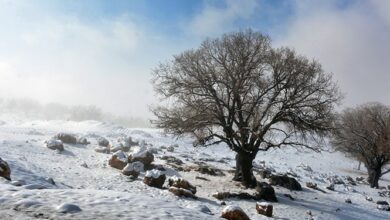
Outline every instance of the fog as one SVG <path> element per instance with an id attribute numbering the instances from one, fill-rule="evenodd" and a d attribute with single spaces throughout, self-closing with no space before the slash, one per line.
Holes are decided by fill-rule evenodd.
<path id="1" fill-rule="evenodd" d="M 274 46 L 289 46 L 295 48 L 298 52 L 318 60 L 322 63 L 325 70 L 333 73 L 346 97 L 342 107 L 351 106 L 370 101 L 379 101 L 389 105 L 388 86 L 390 80 L 388 54 L 390 47 L 390 1 L 349 1 L 342 4 L 338 1 L 291 1 L 275 6 L 272 2 L 249 0 L 237 2 L 229 0 L 202 2 L 190 13 L 177 16 L 167 13 L 163 17 L 173 16 L 172 20 L 161 21 L 137 8 L 119 11 L 110 11 L 113 4 L 105 4 L 101 1 L 60 1 L 0 0 L 0 96 L 9 103 L 30 103 L 34 103 L 35 107 L 46 109 L 47 115 L 37 115 L 38 118 L 58 118 L 54 113 L 53 106 L 61 106 L 59 115 L 69 119 L 69 111 L 78 105 L 84 108 L 92 106 L 107 115 L 113 115 L 110 120 L 120 117 L 135 118 L 145 121 L 152 116 L 149 110 L 149 106 L 158 102 L 150 82 L 152 69 L 160 62 L 164 62 L 183 50 L 196 47 L 207 37 L 215 37 L 227 32 L 249 27 L 272 36 Z M 151 3 L 127 3 L 133 5 L 142 5 L 146 8 L 153 8 Z M 167 10 L 172 6 L 160 9 Z M 33 117 L 33 113 L 26 113 Z"/>

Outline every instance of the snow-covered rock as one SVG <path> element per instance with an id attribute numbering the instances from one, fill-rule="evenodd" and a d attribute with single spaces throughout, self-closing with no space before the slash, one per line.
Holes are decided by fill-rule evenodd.
<path id="1" fill-rule="evenodd" d="M 94 150 L 99 153 L 103 153 L 108 154 L 110 153 L 110 149 L 108 147 L 100 146 L 96 146 Z"/>
<path id="2" fill-rule="evenodd" d="M 264 215 L 268 217 L 272 217 L 273 213 L 273 206 L 270 204 L 266 202 L 257 202 L 256 205 L 256 209 L 259 214 Z"/>
<path id="3" fill-rule="evenodd" d="M 126 154 L 122 151 L 120 150 L 116 152 L 115 152 L 111 157 L 108 162 L 109 165 L 114 168 L 122 170 L 127 164 L 128 163 Z"/>
<path id="4" fill-rule="evenodd" d="M 228 205 L 230 206 L 227 206 L 222 210 L 221 217 L 222 218 L 230 220 L 250 220 L 250 219 L 246 213 L 238 206 L 232 205 Z"/>
<path id="5" fill-rule="evenodd" d="M 147 185 L 152 187 L 161 188 L 162 188 L 163 185 L 165 181 L 166 177 L 167 176 L 160 171 L 155 169 L 152 170 L 148 171 L 147 171 L 144 177 L 144 178 L 143 182 Z"/>
<path id="6" fill-rule="evenodd" d="M 192 193 L 192 191 L 182 188 L 179 188 L 177 187 L 172 186 L 168 188 L 169 192 L 171 192 L 175 195 L 180 197 L 184 196 L 182 197 L 198 198 Z"/>
<path id="7" fill-rule="evenodd" d="M 77 143 L 79 144 L 86 145 L 90 144 L 90 143 L 86 137 L 80 137 L 77 139 Z"/>
<path id="8" fill-rule="evenodd" d="M 56 210 L 61 213 L 73 213 L 80 212 L 83 210 L 80 207 L 74 204 L 68 203 L 64 203 L 56 207 Z"/>
<path id="9" fill-rule="evenodd" d="M 144 166 L 141 162 L 137 161 L 136 162 L 130 163 L 127 164 L 122 170 L 122 174 L 126 175 L 127 176 L 132 176 L 136 178 L 140 173 L 144 171 Z"/>
<path id="10" fill-rule="evenodd" d="M 145 167 L 150 166 L 151 164 L 154 160 L 154 156 L 152 152 L 145 147 L 138 146 L 140 147 L 135 147 L 131 154 L 130 154 L 128 158 L 129 162 L 134 162 L 138 161 L 143 163 Z"/>
<path id="11" fill-rule="evenodd" d="M 60 140 L 55 139 L 51 139 L 45 142 L 46 147 L 53 150 L 57 150 L 62 151 L 64 150 L 64 146 L 62 141 Z"/>
<path id="12" fill-rule="evenodd" d="M 104 147 L 108 147 L 110 143 L 109 142 L 106 138 L 102 137 L 99 137 L 97 141 L 98 145 Z"/>
<path id="13" fill-rule="evenodd" d="M 75 135 L 68 133 L 58 133 L 58 134 L 54 136 L 54 139 L 60 140 L 64 143 L 69 144 L 76 144 L 77 142 L 77 137 Z"/>
<path id="14" fill-rule="evenodd" d="M 195 195 L 197 191 L 196 187 L 193 185 L 188 181 L 182 178 L 175 176 L 173 176 L 168 179 L 168 185 L 172 187 L 175 187 L 184 189 L 189 190 L 193 194 Z"/>
<path id="15" fill-rule="evenodd" d="M 11 170 L 7 162 L 3 160 L 0 157 L 0 177 L 2 177 L 10 181 L 11 181 L 11 176 L 10 178 L 11 173 Z"/>

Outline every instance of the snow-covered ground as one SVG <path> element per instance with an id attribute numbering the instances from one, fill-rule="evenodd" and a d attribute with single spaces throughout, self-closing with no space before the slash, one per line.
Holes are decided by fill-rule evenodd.
<path id="1" fill-rule="evenodd" d="M 236 192 L 255 192 L 243 188 L 236 182 L 231 181 L 234 164 L 234 154 L 223 145 L 206 148 L 193 148 L 191 138 L 174 139 L 155 129 L 128 129 L 120 126 L 94 121 L 77 122 L 65 121 L 29 121 L 0 118 L 0 157 L 11 166 L 13 183 L 0 177 L 0 219 L 32 219 L 36 218 L 67 219 L 218 219 L 224 206 L 220 201 L 212 197 L 212 193 L 225 191 Z M 375 201 L 389 199 L 378 196 L 378 189 L 371 189 L 365 184 L 359 183 L 355 186 L 347 184 L 336 185 L 335 191 L 324 190 L 328 183 L 327 178 L 336 175 L 345 180 L 347 176 L 354 178 L 361 176 L 366 177 L 364 172 L 356 170 L 357 163 L 338 153 L 317 153 L 287 148 L 283 150 L 277 149 L 266 152 L 260 152 L 256 159 L 256 165 L 274 169 L 278 173 L 295 173 L 304 191 L 292 191 L 275 185 L 278 203 L 274 203 L 274 219 L 353 219 L 390 219 L 390 212 L 377 210 Z M 94 152 L 98 137 L 105 137 L 112 143 L 122 136 L 130 136 L 134 139 L 152 145 L 156 152 L 154 164 L 160 164 L 166 168 L 165 174 L 181 176 L 196 186 L 198 199 L 180 198 L 165 190 L 149 187 L 142 182 L 143 173 L 134 181 L 106 164 L 111 155 Z M 65 144 L 65 151 L 59 153 L 44 146 L 44 142 L 59 132 L 67 132 L 86 137 L 92 143 L 88 145 L 73 145 Z M 203 174 L 193 170 L 188 172 L 178 171 L 165 163 L 162 156 L 173 156 L 183 161 L 182 167 L 196 166 L 201 161 L 222 170 L 226 176 L 214 176 Z M 226 199 L 226 204 L 239 206 L 253 219 L 269 219 L 256 213 L 256 201 L 250 200 Z M 75 204 L 82 210 L 72 213 L 62 213 L 65 204 Z M 307 188 L 305 182 L 314 182 L 327 193 Z M 390 181 L 385 177 L 379 184 L 383 186 L 390 185 Z M 167 147 L 176 144 L 173 152 L 168 151 Z M 205 212 L 204 205 L 208 207 L 213 215 Z M 296 199 L 291 200 L 283 195 L 290 194 Z M 256 174 L 258 181 L 265 181 L 260 176 Z M 372 197 L 374 201 L 367 201 L 365 197 Z M 345 199 L 350 199 L 352 204 L 345 203 Z M 15 186 L 18 180 L 21 186 Z M 308 210 L 313 216 L 307 215 Z M 53 186 L 51 179 L 55 182 Z"/>

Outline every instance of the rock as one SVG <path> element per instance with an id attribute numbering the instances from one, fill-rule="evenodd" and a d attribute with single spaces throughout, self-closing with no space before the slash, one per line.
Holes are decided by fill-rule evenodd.
<path id="1" fill-rule="evenodd" d="M 225 176 L 225 174 L 219 169 L 206 165 L 199 165 L 199 167 L 195 169 L 197 171 L 203 174 L 211 175 L 212 176 Z"/>
<path id="2" fill-rule="evenodd" d="M 298 167 L 299 167 L 304 170 L 309 172 L 313 172 L 312 168 L 308 165 L 306 164 L 301 163 Z"/>
<path id="3" fill-rule="evenodd" d="M 250 220 L 250 218 L 248 216 L 241 208 L 237 206 L 230 205 L 228 206 L 227 206 L 222 210 L 221 217 L 222 218 L 230 220 Z"/>
<path id="4" fill-rule="evenodd" d="M 230 193 L 228 192 L 217 192 L 211 195 L 213 196 L 213 197 L 219 200 L 223 200 L 230 197 Z"/>
<path id="5" fill-rule="evenodd" d="M 161 157 L 162 160 L 166 160 L 168 164 L 169 163 L 177 165 L 182 165 L 183 163 L 183 161 L 173 156 L 165 156 Z"/>
<path id="6" fill-rule="evenodd" d="M 7 162 L 5 161 L 0 158 L 0 177 L 2 177 L 10 181 L 11 181 L 11 170 Z"/>
<path id="7" fill-rule="evenodd" d="M 354 178 L 357 180 L 355 181 L 361 182 L 365 180 L 365 178 L 361 176 Z"/>
<path id="8" fill-rule="evenodd" d="M 308 182 L 307 181 L 306 185 L 308 188 L 317 189 L 317 187 L 318 187 L 316 183 Z"/>
<path id="9" fill-rule="evenodd" d="M 76 144 L 77 142 L 77 138 L 73 134 L 65 133 L 57 133 L 59 134 L 55 135 L 54 139 L 60 140 L 64 143 L 69 144 Z"/>
<path id="10" fill-rule="evenodd" d="M 376 202 L 377 206 L 377 209 L 383 211 L 390 211 L 390 207 L 388 202 L 384 201 L 378 201 Z"/>
<path id="11" fill-rule="evenodd" d="M 166 175 L 161 172 L 161 171 L 153 169 L 154 170 L 147 171 L 144 177 L 144 178 L 143 182 L 147 185 L 152 187 L 161 188 L 162 188 L 163 185 L 165 181 L 166 177 Z"/>
<path id="12" fill-rule="evenodd" d="M 262 179 L 270 178 L 272 176 L 272 172 L 270 170 L 266 169 L 261 169 L 263 170 L 259 170 L 258 172 Z"/>
<path id="13" fill-rule="evenodd" d="M 206 205 L 205 205 L 202 204 L 198 205 L 192 208 L 195 209 L 201 212 L 206 214 L 213 215 L 213 213 L 211 211 Z"/>
<path id="14" fill-rule="evenodd" d="M 66 203 L 64 203 L 56 207 L 56 210 L 61 213 L 75 213 L 80 212 L 83 210 L 80 207 L 74 204 Z"/>
<path id="15" fill-rule="evenodd" d="M 46 147 L 53 150 L 57 150 L 62 151 L 64 150 L 64 146 L 62 141 L 61 140 L 51 139 L 47 141 L 45 141 Z"/>
<path id="16" fill-rule="evenodd" d="M 352 177 L 348 176 L 347 175 L 346 179 L 350 185 L 356 185 L 356 183 Z"/>
<path id="17" fill-rule="evenodd" d="M 140 173 L 144 171 L 144 166 L 141 162 L 137 161 L 136 162 L 130 163 L 127 164 L 122 170 L 122 174 L 127 176 L 131 176 L 135 178 L 137 178 L 138 177 Z"/>
<path id="18" fill-rule="evenodd" d="M 195 179 L 199 179 L 205 181 L 211 181 L 208 179 L 203 177 L 197 176 L 196 175 Z"/>
<path id="19" fill-rule="evenodd" d="M 88 166 L 84 161 L 82 164 L 79 165 L 85 168 L 88 168 Z"/>
<path id="20" fill-rule="evenodd" d="M 168 185 L 172 187 L 175 187 L 185 189 L 190 191 L 195 195 L 197 191 L 196 187 L 190 183 L 186 180 L 182 178 L 175 176 L 173 176 L 168 179 Z"/>
<path id="21" fill-rule="evenodd" d="M 77 142 L 78 144 L 87 145 L 91 143 L 88 141 L 86 137 L 81 137 L 77 139 Z"/>
<path id="22" fill-rule="evenodd" d="M 269 184 L 265 182 L 258 182 L 257 185 L 256 189 L 257 193 L 256 194 L 257 200 L 263 199 L 267 201 L 276 202 L 278 201 L 276 197 L 274 188 Z"/>
<path id="23" fill-rule="evenodd" d="M 335 184 L 334 183 L 330 183 L 327 187 L 326 185 L 326 189 L 333 191 L 335 190 Z"/>
<path id="24" fill-rule="evenodd" d="M 138 161 L 144 164 L 145 167 L 149 167 L 154 160 L 154 156 L 153 153 L 149 151 L 146 147 L 136 147 L 130 155 L 129 154 L 128 160 L 129 162 L 133 162 Z"/>
<path id="25" fill-rule="evenodd" d="M 110 146 L 110 152 L 114 152 L 123 151 L 123 148 L 121 143 L 114 143 L 114 144 Z"/>
<path id="26" fill-rule="evenodd" d="M 49 183 L 53 185 L 57 185 L 56 184 L 53 178 L 49 177 L 44 179 Z"/>
<path id="27" fill-rule="evenodd" d="M 286 175 L 272 175 L 270 178 L 270 184 L 272 185 L 276 185 L 284 187 L 291 190 L 295 190 L 299 191 L 303 189 L 302 188 L 298 181 L 295 178 L 289 177 Z"/>
<path id="28" fill-rule="evenodd" d="M 106 138 L 102 137 L 100 137 L 97 141 L 99 146 L 106 147 L 110 146 L 109 145 L 109 142 Z"/>
<path id="29" fill-rule="evenodd" d="M 291 194 L 284 194 L 285 197 L 289 198 L 289 199 L 294 201 L 296 199 L 294 198 L 293 198 Z"/>
<path id="30" fill-rule="evenodd" d="M 351 199 L 347 198 L 346 200 L 345 198 L 345 203 L 352 204 L 352 203 Z"/>
<path id="31" fill-rule="evenodd" d="M 170 187 L 169 187 L 168 191 L 173 193 L 173 194 L 177 196 L 182 197 L 197 198 L 191 191 L 183 188 L 180 188 L 172 186 Z"/>
<path id="32" fill-rule="evenodd" d="M 119 152 L 114 153 L 109 160 L 108 163 L 111 167 L 122 170 L 127 164 L 127 159 L 126 154 L 121 151 L 117 151 Z"/>
<path id="33" fill-rule="evenodd" d="M 264 215 L 268 217 L 272 217 L 273 213 L 273 206 L 271 204 L 264 202 L 260 202 L 262 203 L 257 202 L 256 205 L 256 209 L 258 213 L 259 214 Z"/>
<path id="34" fill-rule="evenodd" d="M 17 181 L 12 181 L 11 184 L 15 186 L 22 186 L 26 184 L 27 183 L 23 180 L 15 180 Z"/>
<path id="35" fill-rule="evenodd" d="M 225 201 L 221 201 L 220 204 L 221 206 L 225 206 L 226 204 L 226 202 Z"/>
<path id="36" fill-rule="evenodd" d="M 336 185 L 341 184 L 345 184 L 344 182 L 339 176 L 335 175 L 334 176 L 330 176 L 326 179 L 331 183 L 332 183 Z"/>
<path id="37" fill-rule="evenodd" d="M 169 152 L 174 152 L 175 149 L 172 145 L 168 147 L 167 150 Z"/>
<path id="38" fill-rule="evenodd" d="M 388 205 L 390 204 L 386 201 L 377 201 L 376 204 L 379 205 Z"/>
<path id="39" fill-rule="evenodd" d="M 110 149 L 107 147 L 99 146 L 95 148 L 95 151 L 99 153 L 104 153 L 109 154 L 110 153 Z"/>
<path id="40" fill-rule="evenodd" d="M 366 200 L 372 202 L 373 200 L 373 198 L 368 196 L 365 198 Z"/>

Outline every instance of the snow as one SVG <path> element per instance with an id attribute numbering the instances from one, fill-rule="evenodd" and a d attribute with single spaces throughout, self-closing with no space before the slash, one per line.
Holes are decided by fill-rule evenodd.
<path id="1" fill-rule="evenodd" d="M 33 219 L 35 215 L 42 214 L 41 218 L 54 219 L 94 219 L 98 216 L 103 219 L 219 219 L 219 215 L 224 208 L 240 207 L 252 219 L 269 219 L 256 213 L 255 206 L 257 201 L 249 200 L 227 199 L 225 207 L 211 195 L 216 192 L 246 192 L 251 193 L 255 191 L 243 188 L 233 181 L 231 171 L 235 165 L 235 154 L 222 144 L 206 148 L 192 146 L 193 139 L 186 137 L 176 139 L 155 129 L 131 129 L 104 122 L 92 121 L 77 122 L 69 121 L 29 121 L 12 117 L 4 118 L 0 118 L 4 122 L 0 127 L 0 157 L 10 165 L 13 183 L 0 177 L 0 219 Z M 328 152 L 319 153 L 291 148 L 284 148 L 259 153 L 255 161 L 256 168 L 264 167 L 277 173 L 293 173 L 302 186 L 307 182 L 313 182 L 326 193 L 304 187 L 303 191 L 293 192 L 281 187 L 274 187 L 279 203 L 273 203 L 275 219 L 308 219 L 307 210 L 316 220 L 335 219 L 345 220 L 370 219 L 374 220 L 390 219 L 390 212 L 378 209 L 376 201 L 389 199 L 378 195 L 379 190 L 370 188 L 367 184 L 357 182 L 356 186 L 348 184 L 347 177 L 367 177 L 364 171 L 356 170 L 358 163 L 338 153 Z M 104 137 L 111 143 L 116 143 L 119 137 L 129 137 L 144 147 L 134 147 L 133 153 L 145 152 L 145 149 L 156 149 L 154 164 L 164 167 L 165 171 L 153 170 L 146 173 L 142 172 L 137 180 L 131 180 L 118 170 L 108 166 L 107 161 L 112 155 L 95 152 L 100 137 Z M 142 183 L 143 175 L 158 175 L 163 173 L 172 178 L 183 178 L 197 187 L 198 200 L 176 196 L 166 190 L 149 187 Z M 64 144 L 65 150 L 60 154 L 43 146 L 44 142 L 60 132 L 69 133 L 88 138 L 90 145 L 72 145 Z M 161 157 L 172 156 L 183 161 L 182 168 L 193 166 L 200 162 L 220 169 L 227 175 L 223 176 L 211 176 L 192 171 L 184 172 L 170 166 Z M 61 212 L 59 207 L 71 204 L 81 208 L 79 212 Z M 331 191 L 324 189 L 329 183 L 338 181 L 346 184 L 335 184 L 335 190 Z M 380 182 L 381 187 L 390 185 L 389 175 L 385 175 Z M 174 152 L 169 152 L 160 146 L 171 146 L 176 144 Z M 118 158 L 128 159 L 126 153 L 117 151 Z M 258 176 L 255 171 L 256 178 L 260 181 L 268 181 Z M 290 194 L 295 200 L 291 200 L 283 195 Z M 79 164 L 88 163 L 88 170 Z M 353 204 L 344 203 L 349 198 Z M 373 201 L 365 200 L 369 196 Z M 308 166 L 312 171 L 305 171 Z M 207 180 L 195 178 L 201 177 Z"/>
<path id="2" fill-rule="evenodd" d="M 152 170 L 148 171 L 147 171 L 145 175 L 145 177 L 150 177 L 154 179 L 156 179 L 160 177 L 160 176 L 164 174 L 160 171 L 155 169 Z"/>
<path id="3" fill-rule="evenodd" d="M 236 211 L 240 211 L 244 212 L 243 211 L 239 206 L 235 205 L 229 205 L 225 207 L 222 212 L 223 213 L 231 212 Z"/>
<path id="4" fill-rule="evenodd" d="M 143 172 L 144 170 L 144 166 L 141 162 L 137 161 L 136 162 L 130 163 L 127 164 L 123 169 L 123 171 L 130 171 Z"/>

